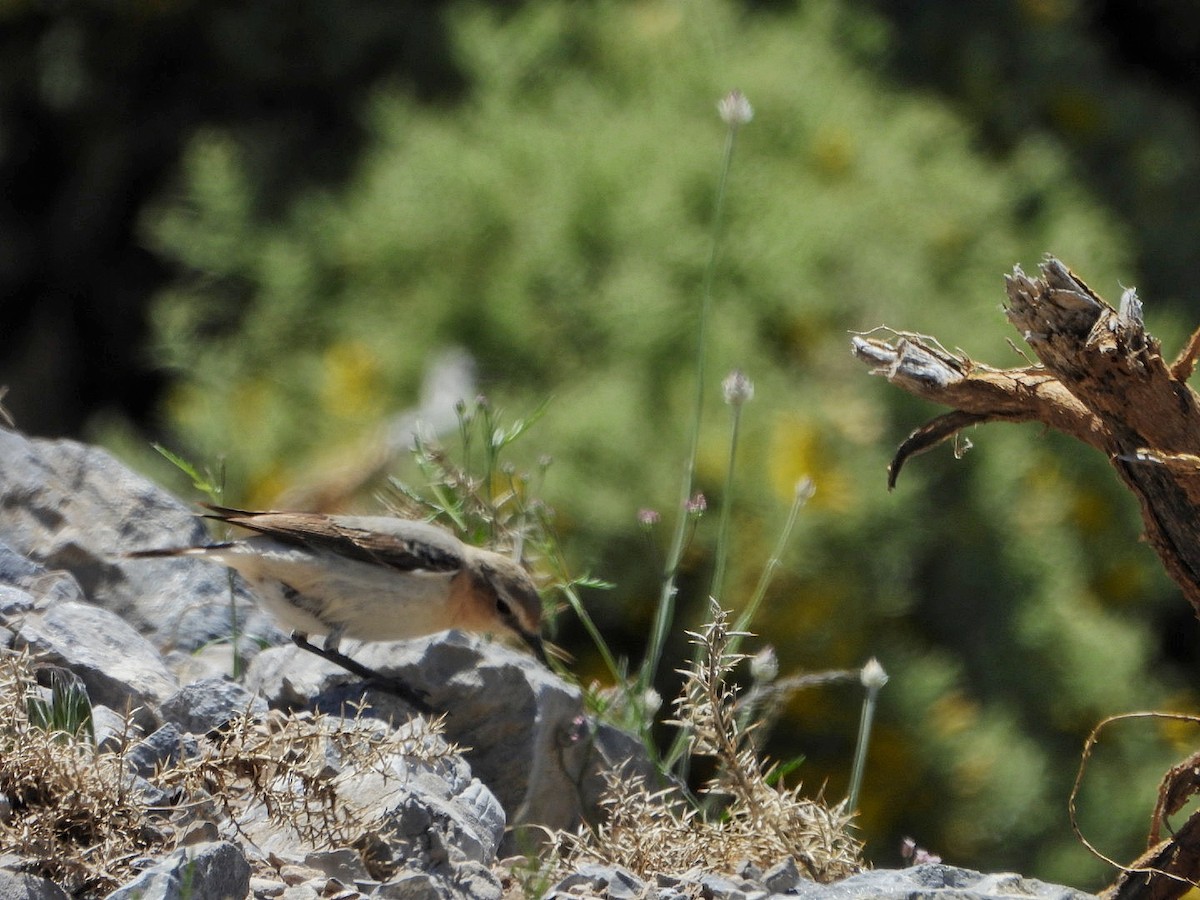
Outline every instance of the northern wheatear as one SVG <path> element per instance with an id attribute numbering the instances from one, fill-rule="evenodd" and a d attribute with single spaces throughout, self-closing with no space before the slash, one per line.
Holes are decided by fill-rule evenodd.
<path id="1" fill-rule="evenodd" d="M 191 556 L 218 562 L 240 572 L 266 609 L 292 630 L 295 643 L 366 677 L 379 677 L 337 650 L 342 637 L 367 641 L 396 640 L 420 637 L 451 628 L 519 637 L 544 663 L 546 659 L 540 632 L 542 604 L 527 571 L 501 554 L 466 544 L 444 529 L 429 523 L 390 517 L 331 516 L 311 513 L 256 512 L 209 506 L 210 517 L 257 533 L 248 538 L 195 546 L 135 551 L 132 558 Z M 309 634 L 326 635 L 322 650 L 307 641 Z"/>

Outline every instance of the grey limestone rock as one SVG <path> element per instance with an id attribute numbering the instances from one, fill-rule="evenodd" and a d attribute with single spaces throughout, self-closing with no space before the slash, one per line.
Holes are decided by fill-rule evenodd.
<path id="1" fill-rule="evenodd" d="M 869 870 L 831 885 L 818 885 L 801 879 L 793 890 L 793 894 L 809 900 L 1062 900 L 1092 900 L 1093 895 L 1068 887 L 1046 883 L 1011 873 L 986 874 L 939 863 L 930 863 L 897 870 Z"/>
<path id="2" fill-rule="evenodd" d="M 459 895 L 476 900 L 501 900 L 503 890 L 499 880 L 489 867 L 481 863 L 467 861 L 457 868 L 454 874 L 451 886 Z"/>
<path id="3" fill-rule="evenodd" d="M 144 735 L 136 724 L 127 720 L 125 716 L 102 704 L 92 703 L 93 728 L 97 747 L 103 751 L 116 751 L 126 744 L 140 739 Z"/>
<path id="4" fill-rule="evenodd" d="M 402 743 L 381 740 L 392 727 L 376 718 L 342 719 L 329 715 L 320 720 L 338 734 L 325 743 L 320 781 L 331 790 L 334 807 L 350 816 L 342 827 L 349 829 L 347 843 L 370 853 L 371 865 L 365 870 L 336 851 L 316 853 L 300 833 L 267 815 L 261 803 L 239 817 L 238 831 L 264 853 L 281 859 L 303 860 L 305 866 L 349 884 L 399 868 L 416 866 L 450 880 L 478 865 L 490 866 L 504 831 L 506 816 L 495 796 L 473 776 L 467 763 L 421 721 L 397 726 Z M 289 805 L 277 792 L 295 791 L 297 805 L 305 799 L 305 784 L 282 778 L 273 784 L 278 804 Z M 351 752 L 346 748 L 364 749 L 369 745 L 370 753 Z"/>
<path id="5" fill-rule="evenodd" d="M 72 441 L 35 439 L 0 427 L 0 540 L 18 556 L 48 569 L 71 573 L 86 599 L 117 614 L 161 646 L 176 645 L 192 650 L 229 632 L 229 592 L 227 576 L 220 567 L 170 560 L 134 560 L 121 557 L 125 551 L 189 544 L 208 540 L 207 532 L 193 511 L 101 449 Z M 257 612 L 243 591 L 237 600 L 250 629 L 279 635 L 264 614 Z M 0 552 L 0 582 L 29 588 L 9 572 L 12 563 Z M 82 599 L 64 595 L 53 599 Z"/>
<path id="6" fill-rule="evenodd" d="M 108 900 L 241 900 L 247 896 L 250 879 L 250 867 L 240 849 L 232 843 L 221 841 L 194 845 L 174 852 L 161 862 L 143 872 L 130 882 L 108 895 Z"/>
<path id="7" fill-rule="evenodd" d="M 173 675 L 167 670 L 155 647 L 113 612 L 84 603 L 64 602 L 24 617 L 17 631 L 15 646 L 28 648 L 41 659 L 68 668 L 81 678 L 92 702 L 102 704 L 120 712 L 132 710 L 137 724 L 148 731 L 157 726 L 156 708 L 178 688 Z"/>
<path id="8" fill-rule="evenodd" d="M 44 606 L 54 602 L 85 600 L 83 590 L 71 574 L 63 571 L 53 571 L 29 559 L 3 541 L 0 532 L 0 584 L 24 591 L 31 600 L 27 602 L 10 602 L 0 603 L 0 612 L 7 616 L 29 611 L 39 604 Z"/>
<path id="9" fill-rule="evenodd" d="M 68 900 L 69 895 L 50 880 L 25 873 L 19 873 L 0 868 L 0 900 Z"/>
<path id="10" fill-rule="evenodd" d="M 162 703 L 160 710 L 164 719 L 175 724 L 184 731 L 199 735 L 221 728 L 237 717 L 247 713 L 257 717 L 263 717 L 267 711 L 267 702 L 242 686 L 223 676 L 209 676 L 186 685 Z"/>
<path id="11" fill-rule="evenodd" d="M 564 898 L 584 895 L 626 900 L 646 895 L 647 887 L 646 883 L 622 867 L 596 864 L 583 864 L 574 872 L 553 886 L 546 894 L 546 898 Z"/>
<path id="12" fill-rule="evenodd" d="M 381 885 L 375 892 L 374 896 L 388 900 L 442 900 L 446 895 L 439 887 L 437 880 L 430 874 L 422 871 L 406 870 Z"/>
<path id="13" fill-rule="evenodd" d="M 1096 900 L 1093 896 L 1065 886 L 1049 884 L 1010 873 L 988 874 L 941 864 L 927 864 L 899 870 L 870 870 L 826 886 L 799 877 L 790 888 L 780 889 L 782 881 L 774 880 L 774 886 L 765 883 L 772 873 L 787 879 L 788 868 L 786 860 L 758 879 L 732 878 L 715 873 L 694 870 L 679 876 L 659 877 L 658 896 L 702 896 L 716 900 L 754 900 L 768 897 L 772 900 L 799 897 L 805 900 Z M 611 898 L 645 896 L 636 893 L 640 880 L 616 866 L 586 865 L 548 890 L 546 897 L 555 900 L 577 896 L 581 889 L 596 897 Z"/>
<path id="14" fill-rule="evenodd" d="M 344 884 L 352 884 L 370 879 L 359 852 L 349 848 L 335 849 L 310 853 L 305 856 L 304 864 L 323 873 L 328 877 L 335 878 Z"/>
<path id="15" fill-rule="evenodd" d="M 10 620 L 17 616 L 30 612 L 35 606 L 36 599 L 34 595 L 12 584 L 0 584 L 0 617 L 6 620 Z"/>
<path id="16" fill-rule="evenodd" d="M 698 883 L 703 896 L 718 898 L 725 900 L 747 900 L 747 892 L 745 883 L 717 873 L 705 873 L 699 877 Z"/>
<path id="17" fill-rule="evenodd" d="M 789 857 L 773 866 L 759 878 L 753 879 L 761 882 L 771 893 L 785 893 L 791 890 L 800 882 L 801 878 L 794 857 Z"/>
<path id="18" fill-rule="evenodd" d="M 136 774 L 145 777 L 152 775 L 159 767 L 172 763 L 184 758 L 194 757 L 198 751 L 198 745 L 195 738 L 172 723 L 167 723 L 127 750 L 125 758 L 130 770 Z"/>
<path id="19" fill-rule="evenodd" d="M 281 897 L 286 889 L 286 885 L 276 878 L 257 875 L 252 875 L 249 886 L 250 893 L 256 900 Z"/>
<path id="20" fill-rule="evenodd" d="M 285 900 L 318 900 L 321 896 L 320 886 L 311 882 L 306 882 L 286 887 L 280 896 Z"/>
<path id="21" fill-rule="evenodd" d="M 455 869 L 451 874 L 405 869 L 377 887 L 371 896 L 388 900 L 501 900 L 502 890 L 499 881 L 487 866 L 476 863 L 467 863 Z"/>
<path id="22" fill-rule="evenodd" d="M 534 823 L 551 828 L 569 828 L 598 808 L 605 767 L 628 765 L 641 774 L 651 774 L 643 748 L 633 738 L 607 726 L 596 726 L 584 717 L 581 693 L 524 654 L 480 637 L 452 631 L 431 640 L 356 645 L 348 641 L 343 649 L 368 666 L 424 693 L 432 707 L 447 711 L 446 735 L 462 748 L 474 774 L 495 793 L 512 824 Z M 307 698 L 319 708 L 335 713 L 363 697 L 363 683 L 311 654 L 292 646 L 267 650 L 254 660 L 247 678 L 247 685 L 262 692 L 273 706 L 297 706 Z M 376 715 L 401 722 L 414 714 L 402 700 L 373 689 L 366 695 Z"/>

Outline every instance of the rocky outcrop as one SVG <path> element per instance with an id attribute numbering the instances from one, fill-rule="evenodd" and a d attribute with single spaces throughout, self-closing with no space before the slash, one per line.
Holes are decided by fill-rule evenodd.
<path id="1" fill-rule="evenodd" d="M 87 693 L 91 735 L 66 766 L 93 767 L 109 781 L 92 791 L 100 807 L 80 812 L 105 820 L 106 837 L 84 848 L 74 869 L 33 840 L 16 849 L 0 845 L 0 899 L 60 900 L 72 893 L 122 900 L 168 898 L 498 898 L 536 889 L 551 897 L 763 898 L 788 895 L 833 900 L 918 898 L 1077 900 L 1079 893 L 1010 875 L 986 876 L 941 865 L 864 874 L 824 887 L 800 877 L 794 860 L 784 860 L 764 873 L 749 867 L 738 873 L 692 872 L 646 881 L 615 867 L 585 866 L 557 885 L 517 879 L 499 859 L 537 847 L 545 829 L 566 828 L 597 816 L 604 771 L 625 765 L 636 775 L 650 772 L 637 740 L 585 716 L 580 693 L 527 655 L 453 631 L 420 641 L 342 646 L 364 664 L 421 692 L 445 720 L 434 728 L 403 701 L 293 646 L 222 568 L 194 559 L 127 559 L 123 552 L 202 542 L 207 536 L 194 512 L 99 449 L 68 441 L 39 441 L 0 428 L 0 663 L 0 708 L 9 690 L 9 710 L 50 709 L 65 687 Z M 42 792 L 0 799 L 0 828 L 17 819 Z M 249 665 L 242 683 L 233 681 L 229 638 L 237 627 Z M 110 829 L 126 826 L 130 847 L 121 851 Z M 86 859 L 109 840 L 114 859 Z M 64 744 L 50 735 L 42 748 L 51 757 Z M 61 885 L 44 875 L 51 871 L 77 873 Z M 41 688 L 20 680 L 45 675 Z"/>

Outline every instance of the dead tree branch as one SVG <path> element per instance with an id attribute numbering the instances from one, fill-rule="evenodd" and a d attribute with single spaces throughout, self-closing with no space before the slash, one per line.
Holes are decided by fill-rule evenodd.
<path id="1" fill-rule="evenodd" d="M 1103 452 L 1140 504 L 1146 535 L 1167 570 L 1200 616 L 1200 459 L 1200 398 L 1185 382 L 1200 355 L 1200 337 L 1195 337 L 1173 364 L 1163 359 L 1159 342 L 1145 332 L 1136 295 L 1127 291 L 1118 312 L 1059 261 L 1049 257 L 1041 266 L 1040 278 L 1030 278 L 1018 268 L 1006 280 L 1008 319 L 1040 360 L 1040 365 L 998 370 L 949 353 L 930 338 L 898 332 L 888 341 L 865 335 L 853 337 L 852 352 L 898 388 L 953 409 L 916 430 L 898 449 L 889 468 L 888 484 L 892 487 L 906 461 L 971 425 L 996 421 L 1035 421 L 1074 437 Z"/>

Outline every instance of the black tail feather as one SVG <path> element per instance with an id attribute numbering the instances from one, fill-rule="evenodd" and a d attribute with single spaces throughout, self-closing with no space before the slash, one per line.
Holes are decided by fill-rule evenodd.
<path id="1" fill-rule="evenodd" d="M 158 558 L 178 556 L 188 551 L 198 549 L 221 549 L 233 546 L 234 541 L 201 545 L 183 546 L 167 548 L 149 549 L 126 552 L 120 555 L 125 558 Z"/>

